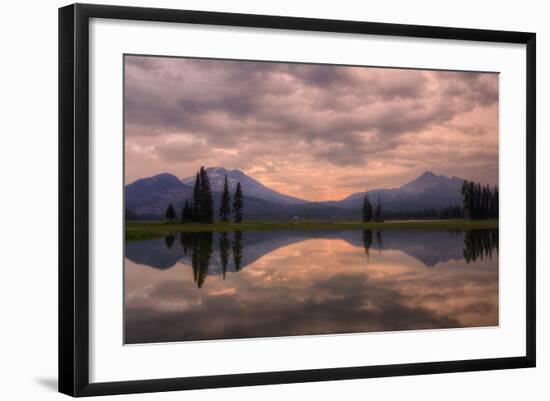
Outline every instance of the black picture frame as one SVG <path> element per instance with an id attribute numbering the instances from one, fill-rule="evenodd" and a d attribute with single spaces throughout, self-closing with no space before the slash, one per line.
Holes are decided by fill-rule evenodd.
<path id="1" fill-rule="evenodd" d="M 59 391 L 72 396 L 86 396 L 243 386 L 412 375 L 534 367 L 536 363 L 536 331 L 535 298 L 536 264 L 535 255 L 536 233 L 535 175 L 536 115 L 536 33 L 379 23 L 211 12 L 79 4 L 59 8 Z M 89 188 L 88 174 L 89 170 L 89 100 L 89 22 L 91 18 L 98 18 L 246 27 L 426 38 L 524 44 L 526 48 L 526 177 L 527 181 L 526 240 L 526 352 L 524 356 L 514 357 L 372 366 L 270 372 L 112 382 L 90 383 L 89 376 Z"/>

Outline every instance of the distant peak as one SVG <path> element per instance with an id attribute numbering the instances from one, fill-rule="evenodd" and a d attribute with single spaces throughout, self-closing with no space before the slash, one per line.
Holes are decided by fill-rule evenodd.
<path id="1" fill-rule="evenodd" d="M 145 179 L 162 180 L 178 180 L 178 178 L 174 175 L 170 173 L 161 173 Z"/>
<path id="2" fill-rule="evenodd" d="M 437 175 L 432 172 L 433 171 L 428 170 L 424 172 L 420 177 L 433 177 Z"/>
<path id="3" fill-rule="evenodd" d="M 225 168 L 221 167 L 209 167 L 205 169 L 208 172 L 212 172 L 223 173 L 228 171 Z"/>

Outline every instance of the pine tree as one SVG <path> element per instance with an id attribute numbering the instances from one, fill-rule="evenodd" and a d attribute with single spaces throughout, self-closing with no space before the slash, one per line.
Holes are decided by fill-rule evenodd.
<path id="1" fill-rule="evenodd" d="M 231 211 L 230 206 L 230 198 L 227 178 L 227 174 L 225 177 L 224 187 L 221 199 L 220 212 L 219 211 L 220 219 L 221 221 L 225 222 L 229 221 Z"/>
<path id="2" fill-rule="evenodd" d="M 368 197 L 367 193 L 365 193 L 363 204 L 362 215 L 363 213 L 363 222 L 369 222 L 372 220 L 373 216 L 373 209 L 372 205 L 369 200 Z"/>
<path id="3" fill-rule="evenodd" d="M 172 204 L 170 203 L 166 210 L 165 215 L 165 216 L 169 221 L 173 221 L 175 218 L 176 217 L 176 213 Z"/>
<path id="4" fill-rule="evenodd" d="M 193 190 L 193 199 L 191 207 L 191 221 L 195 222 L 199 222 L 200 220 L 201 195 L 200 181 L 200 177 L 198 172 L 197 172 Z"/>
<path id="5" fill-rule="evenodd" d="M 381 202 L 380 195 L 378 195 L 378 199 L 374 215 L 374 218 L 376 222 L 381 222 L 382 220 L 382 207 Z"/>
<path id="6" fill-rule="evenodd" d="M 470 197 L 471 195 L 469 189 L 469 182 L 466 180 L 464 180 L 461 188 L 461 192 L 463 199 L 463 205 L 465 217 L 467 219 L 471 219 L 472 215 Z"/>
<path id="7" fill-rule="evenodd" d="M 241 223 L 243 218 L 243 194 L 241 188 L 240 182 L 238 182 L 237 185 L 234 196 L 233 205 L 234 221 L 237 223 Z"/>
<path id="8" fill-rule="evenodd" d="M 463 203 L 464 217 L 467 219 L 476 220 L 480 219 L 497 218 L 498 216 L 498 186 L 491 189 L 489 185 L 481 186 L 481 184 L 468 181 L 464 181 L 461 189 L 461 193 L 463 198 Z"/>
<path id="9" fill-rule="evenodd" d="M 498 187 L 495 186 L 493 190 L 494 207 L 493 208 L 493 216 L 491 217 L 498 218 L 499 218 L 499 191 Z"/>
<path id="10" fill-rule="evenodd" d="M 201 167 L 199 177 L 200 175 L 200 213 L 200 223 L 213 223 L 214 214 L 213 205 L 213 200 L 212 193 L 210 187 L 208 175 L 204 167 Z"/>
<path id="11" fill-rule="evenodd" d="M 186 198 L 184 206 L 182 209 L 181 216 L 181 222 L 185 224 L 185 223 L 189 223 L 192 219 L 192 210 L 188 200 Z"/>

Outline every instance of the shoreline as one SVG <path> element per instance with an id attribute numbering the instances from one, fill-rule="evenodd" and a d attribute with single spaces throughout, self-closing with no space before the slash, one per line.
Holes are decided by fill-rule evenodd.
<path id="1" fill-rule="evenodd" d="M 246 221 L 241 223 L 223 222 L 216 222 L 211 224 L 191 223 L 178 223 L 144 221 L 140 222 L 129 221 L 125 223 L 125 241 L 151 239 L 178 232 L 213 232 L 246 231 L 295 230 L 309 231 L 332 230 L 380 230 L 403 229 L 450 230 L 495 229 L 499 227 L 498 220 L 410 220 L 379 222 L 342 221 Z"/>

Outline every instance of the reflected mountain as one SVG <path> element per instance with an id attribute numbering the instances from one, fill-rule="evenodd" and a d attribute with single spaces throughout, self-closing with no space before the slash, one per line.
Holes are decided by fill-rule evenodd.
<path id="1" fill-rule="evenodd" d="M 498 230 L 488 230 L 461 232 L 411 230 L 404 231 L 351 230 L 347 231 L 303 232 L 291 231 L 267 232 L 228 232 L 176 233 L 163 238 L 127 244 L 127 257 L 125 261 L 125 343 L 142 343 L 325 334 L 495 326 L 499 324 L 499 295 Z M 159 268 L 147 268 L 145 262 L 153 264 Z"/>
<path id="2" fill-rule="evenodd" d="M 413 230 L 375 230 L 317 231 L 313 232 L 297 231 L 271 231 L 218 233 L 206 232 L 185 232 L 169 235 L 162 238 L 126 243 L 126 257 L 137 264 L 149 266 L 158 269 L 167 269 L 181 262 L 192 266 L 197 284 L 200 288 L 207 275 L 224 275 L 228 272 L 237 272 L 264 256 L 282 247 L 310 239 L 335 239 L 342 240 L 356 247 L 364 248 L 368 258 L 373 247 L 378 253 L 387 250 L 396 250 L 414 258 L 429 268 L 453 260 L 464 260 L 468 263 L 484 258 L 491 258 L 498 250 L 498 230 L 447 231 Z"/>

